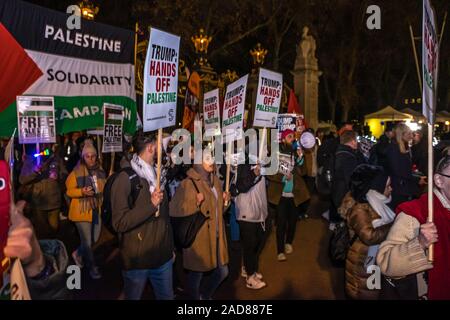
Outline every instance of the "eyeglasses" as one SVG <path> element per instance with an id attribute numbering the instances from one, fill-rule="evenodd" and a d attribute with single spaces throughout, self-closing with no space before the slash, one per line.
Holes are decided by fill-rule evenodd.
<path id="1" fill-rule="evenodd" d="M 437 173 L 437 174 L 445 177 L 450 178 L 450 175 L 446 175 L 442 173 Z"/>

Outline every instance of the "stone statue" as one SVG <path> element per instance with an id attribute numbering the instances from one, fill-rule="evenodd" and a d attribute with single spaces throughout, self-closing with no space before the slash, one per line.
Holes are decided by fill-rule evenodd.
<path id="1" fill-rule="evenodd" d="M 309 35 L 309 29 L 306 25 L 303 29 L 302 38 L 301 43 L 300 41 L 298 56 L 300 56 L 304 59 L 308 61 L 317 61 L 315 54 L 316 48 L 316 42 L 313 36 Z"/>

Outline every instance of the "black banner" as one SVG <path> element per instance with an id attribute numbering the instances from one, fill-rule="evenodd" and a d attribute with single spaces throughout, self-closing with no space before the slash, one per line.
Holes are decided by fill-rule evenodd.
<path id="1" fill-rule="evenodd" d="M 67 21 L 70 15 L 17 0 L 0 0 L 0 21 L 15 38 L 22 47 L 26 49 L 52 54 L 99 61 L 117 63 L 134 63 L 134 33 L 131 31 L 94 22 L 81 18 L 81 29 L 68 30 Z"/>

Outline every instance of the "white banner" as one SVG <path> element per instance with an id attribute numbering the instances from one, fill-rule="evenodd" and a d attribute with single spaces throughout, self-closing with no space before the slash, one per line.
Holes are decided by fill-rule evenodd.
<path id="1" fill-rule="evenodd" d="M 436 22 L 435 13 L 429 1 L 430 0 L 423 0 L 423 33 L 422 58 L 423 80 L 423 114 L 428 120 L 429 124 L 434 124 L 435 120 L 435 115 L 437 96 L 438 70 L 439 62 L 439 42 Z"/>
<path id="2" fill-rule="evenodd" d="M 178 69 L 179 53 L 180 37 L 154 28 L 150 30 L 150 37 L 144 70 L 143 116 L 144 132 L 153 131 L 162 128 L 174 126 L 176 122 L 177 92 L 178 88 Z"/>
<path id="3" fill-rule="evenodd" d="M 244 114 L 247 82 L 248 80 L 248 74 L 233 83 L 227 86 L 223 110 L 222 125 L 223 143 L 229 142 L 242 139 Z"/>
<path id="4" fill-rule="evenodd" d="M 281 102 L 283 83 L 283 78 L 282 74 L 261 68 L 259 74 L 259 80 L 253 125 L 255 127 L 275 128 L 277 124 L 277 118 Z"/>
<path id="5" fill-rule="evenodd" d="M 28 96 L 17 96 L 17 114 L 19 134 L 19 143 L 24 144 L 49 143 L 56 143 L 55 113 L 54 108 L 54 97 Z"/>
<path id="6" fill-rule="evenodd" d="M 88 60 L 45 53 L 29 50 L 25 50 L 28 54 L 44 73 L 24 94 L 31 95 L 61 96 L 63 92 L 65 97 L 90 96 L 124 96 L 136 101 L 134 71 L 134 66 L 131 64 L 111 63 L 92 60 Z"/>
<path id="7" fill-rule="evenodd" d="M 103 136 L 104 138 L 102 152 L 105 153 L 118 152 L 122 152 L 123 118 L 123 106 L 116 105 L 104 103 L 104 130 Z"/>
<path id="8" fill-rule="evenodd" d="M 220 117 L 219 94 L 219 89 L 215 89 L 204 94 L 203 109 L 203 114 L 205 130 L 205 138 L 221 135 L 220 124 Z"/>

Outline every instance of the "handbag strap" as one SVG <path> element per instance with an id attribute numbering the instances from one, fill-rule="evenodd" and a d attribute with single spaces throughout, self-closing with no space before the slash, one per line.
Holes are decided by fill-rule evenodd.
<path id="1" fill-rule="evenodd" d="M 190 178 L 191 182 L 192 182 L 197 193 L 201 193 L 200 192 L 196 184 L 192 178 Z"/>

